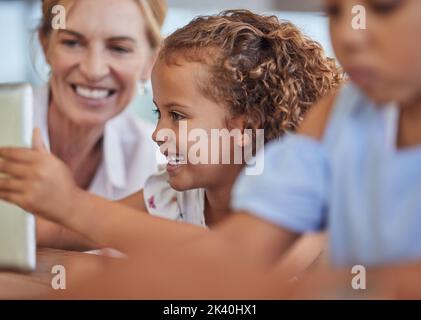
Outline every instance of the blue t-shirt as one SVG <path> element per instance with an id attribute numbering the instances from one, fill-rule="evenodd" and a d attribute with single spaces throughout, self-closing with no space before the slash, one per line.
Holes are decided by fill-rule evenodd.
<path id="1" fill-rule="evenodd" d="M 247 211 L 261 218 L 299 233 L 320 230 L 326 227 L 329 234 L 332 263 L 341 265 L 350 264 L 369 265 L 413 260 L 421 258 L 421 146 L 402 150 L 396 150 L 396 137 L 399 114 L 399 109 L 394 105 L 376 106 L 354 85 L 350 84 L 342 89 L 337 99 L 324 136 L 320 141 L 302 135 L 292 134 L 267 146 L 265 151 L 257 156 L 264 157 L 264 173 L 256 176 L 241 175 L 233 189 L 232 205 L 235 209 Z"/>

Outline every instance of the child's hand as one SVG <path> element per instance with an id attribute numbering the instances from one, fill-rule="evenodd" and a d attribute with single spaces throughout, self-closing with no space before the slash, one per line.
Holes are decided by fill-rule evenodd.
<path id="1" fill-rule="evenodd" d="M 24 148 L 0 148 L 0 200 L 4 200 L 16 204 L 25 210 L 36 214 L 53 221 L 61 221 L 60 213 L 64 206 L 68 206 L 72 201 L 72 195 L 77 189 L 75 182 L 69 169 L 64 163 L 53 155 L 49 153 L 43 144 L 39 129 L 35 129 L 33 134 L 32 149 Z"/>

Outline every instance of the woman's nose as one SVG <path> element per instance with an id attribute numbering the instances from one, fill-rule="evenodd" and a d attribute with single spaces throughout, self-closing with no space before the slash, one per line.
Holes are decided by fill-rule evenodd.
<path id="1" fill-rule="evenodd" d="M 109 67 L 105 58 L 99 49 L 91 48 L 87 53 L 81 62 L 80 67 L 82 73 L 86 78 L 88 80 L 94 82 L 100 80 L 109 74 Z"/>

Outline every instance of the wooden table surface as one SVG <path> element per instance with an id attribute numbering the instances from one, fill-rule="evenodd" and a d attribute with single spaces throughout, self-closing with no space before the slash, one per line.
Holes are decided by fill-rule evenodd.
<path id="1" fill-rule="evenodd" d="M 24 274 L 20 273 L 0 271 L 0 299 L 39 299 L 58 292 L 52 288 L 52 281 L 55 275 L 52 272 L 53 267 L 57 265 L 64 266 L 66 273 L 66 287 L 68 288 L 80 281 L 80 275 L 90 273 L 95 274 L 95 268 L 100 268 L 106 258 L 98 255 L 80 252 L 66 251 L 50 249 L 39 249 L 37 253 L 37 266 L 35 272 Z"/>

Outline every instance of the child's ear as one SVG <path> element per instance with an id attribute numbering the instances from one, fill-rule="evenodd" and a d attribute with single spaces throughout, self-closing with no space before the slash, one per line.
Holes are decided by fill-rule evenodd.
<path id="1" fill-rule="evenodd" d="M 244 115 L 240 115 L 238 116 L 232 117 L 228 122 L 228 128 L 233 129 L 240 129 L 242 132 L 245 128 L 247 123 L 247 117 Z"/>
<path id="2" fill-rule="evenodd" d="M 227 126 L 231 129 L 229 130 L 238 129 L 241 131 L 241 136 L 237 137 L 236 142 L 237 146 L 243 148 L 250 144 L 251 142 L 251 138 L 247 132 L 245 132 L 249 130 L 245 130 L 247 122 L 247 117 L 244 115 L 240 115 L 242 116 L 237 116 L 233 118 L 229 121 L 229 126 Z"/>

